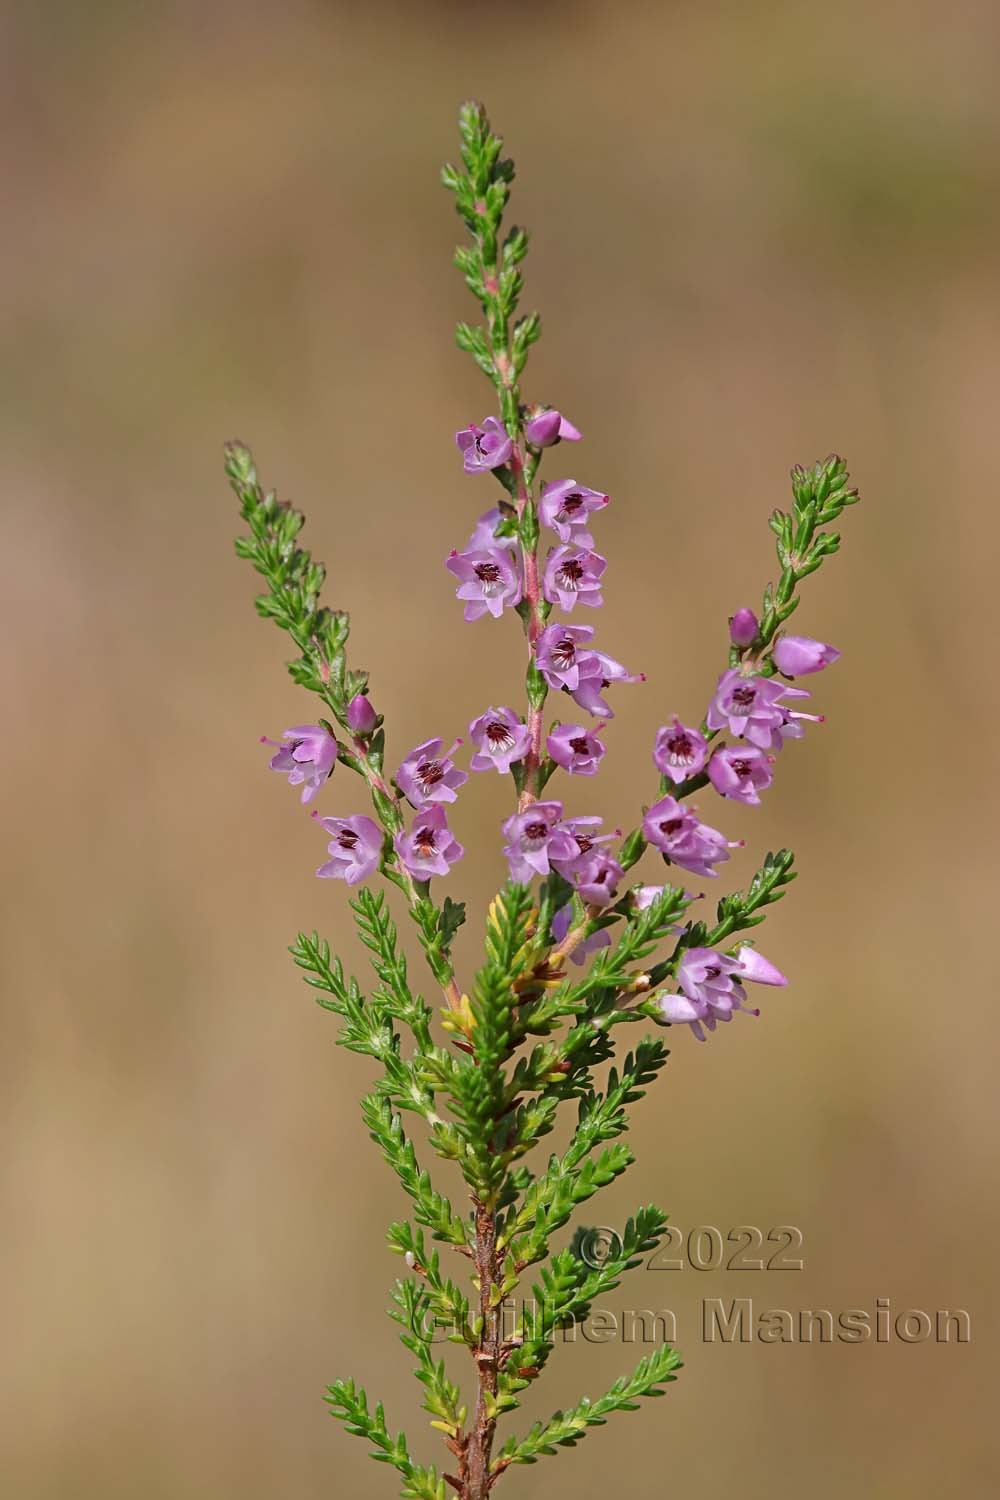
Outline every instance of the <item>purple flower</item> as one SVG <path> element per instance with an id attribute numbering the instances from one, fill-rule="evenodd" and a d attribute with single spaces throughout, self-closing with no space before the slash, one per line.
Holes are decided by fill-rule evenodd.
<path id="1" fill-rule="evenodd" d="M 345 819 L 330 817 L 318 819 L 319 825 L 333 836 L 327 848 L 331 858 L 315 871 L 320 878 L 341 878 L 352 886 L 364 881 L 376 871 L 381 861 L 383 837 L 381 829 L 369 816 L 355 815 Z"/>
<path id="2" fill-rule="evenodd" d="M 839 659 L 841 652 L 832 646 L 808 637 L 792 635 L 781 636 L 772 650 L 772 654 L 775 665 L 782 674 L 792 677 L 818 672 Z"/>
<path id="3" fill-rule="evenodd" d="M 603 603 L 600 580 L 606 566 L 606 559 L 595 552 L 564 545 L 552 550 L 548 556 L 543 573 L 543 593 L 548 602 L 559 603 L 566 612 L 572 610 L 577 601 L 592 607 L 600 607 Z"/>
<path id="4" fill-rule="evenodd" d="M 775 753 L 781 750 L 785 740 L 802 738 L 805 732 L 800 721 L 824 722 L 824 716 L 809 714 L 793 710 L 784 704 L 779 704 L 781 716 L 779 723 L 770 729 L 770 739 L 765 748 Z M 805 698 L 811 696 L 807 690 L 785 685 L 784 692 L 786 697 Z"/>
<path id="5" fill-rule="evenodd" d="M 698 730 L 684 725 L 675 715 L 672 720 L 672 727 L 662 727 L 657 731 L 653 754 L 653 761 L 658 770 L 677 785 L 700 772 L 704 767 L 708 754 L 706 741 Z"/>
<path id="6" fill-rule="evenodd" d="M 467 773 L 456 767 L 450 757 L 462 741 L 458 739 L 445 754 L 441 754 L 443 740 L 435 737 L 415 747 L 400 765 L 395 778 L 401 790 L 415 808 L 421 808 L 432 803 L 456 801 L 456 789 L 468 780 Z"/>
<path id="7" fill-rule="evenodd" d="M 550 686 L 557 689 L 566 686 L 571 692 L 578 687 L 580 679 L 580 657 L 584 655 L 588 658 L 596 657 L 597 653 L 581 650 L 585 643 L 591 641 L 594 635 L 594 627 L 565 625 L 557 623 L 544 628 L 537 638 L 535 653 L 536 665 Z"/>
<path id="8" fill-rule="evenodd" d="M 759 630 L 759 620 L 753 611 L 747 607 L 741 607 L 729 620 L 731 642 L 737 646 L 744 647 L 751 645 L 756 638 Z"/>
<path id="9" fill-rule="evenodd" d="M 354 694 L 348 705 L 346 714 L 348 726 L 355 735 L 362 738 L 366 738 L 371 735 L 377 724 L 377 715 L 367 695 L 363 693 Z"/>
<path id="10" fill-rule="evenodd" d="M 469 736 L 477 751 L 470 761 L 470 769 L 477 772 L 495 769 L 503 774 L 509 772 L 513 763 L 525 758 L 531 743 L 530 730 L 508 707 L 498 709 L 492 708 L 469 725 Z"/>
<path id="11" fill-rule="evenodd" d="M 521 574 L 506 549 L 494 546 L 459 553 L 453 550 L 446 561 L 446 567 L 460 580 L 455 596 L 465 601 L 464 619 L 471 622 L 487 613 L 498 619 L 506 606 L 513 607 L 521 600 Z"/>
<path id="12" fill-rule="evenodd" d="M 760 1011 L 747 1005 L 743 980 L 781 986 L 788 982 L 775 966 L 744 944 L 734 959 L 709 948 L 694 947 L 685 951 L 678 966 L 677 977 L 681 992 L 677 994 L 661 994 L 658 998 L 662 1014 L 669 1022 L 689 1024 L 697 1040 L 704 1041 L 704 1028 L 713 1032 L 718 1022 L 729 1022 L 737 1009 L 756 1016 Z"/>
<path id="13" fill-rule="evenodd" d="M 261 742 L 276 748 L 277 752 L 269 761 L 269 768 L 287 775 L 290 786 L 302 786 L 301 801 L 304 805 L 312 800 L 333 771 L 337 759 L 338 749 L 336 740 L 326 727 L 319 725 L 307 725 L 286 730 L 282 737 L 286 744 L 261 736 Z"/>
<path id="14" fill-rule="evenodd" d="M 578 486 L 575 480 L 567 479 L 546 484 L 542 489 L 539 502 L 540 519 L 556 532 L 563 543 L 573 542 L 582 547 L 592 547 L 593 541 L 587 527 L 589 514 L 606 506 L 609 502 L 608 495 L 584 486 Z"/>
<path id="15" fill-rule="evenodd" d="M 727 1011 L 737 1008 L 745 994 L 736 977 L 742 972 L 739 961 L 704 947 L 691 947 L 684 952 L 678 965 L 677 978 L 682 991 L 695 1003 Z"/>
<path id="16" fill-rule="evenodd" d="M 749 944 L 744 943 L 738 949 L 737 956 L 742 977 L 752 982 L 775 986 L 785 986 L 788 982 L 786 976 L 774 965 Z"/>
<path id="17" fill-rule="evenodd" d="M 531 446 L 537 448 L 545 448 L 559 441 L 579 441 L 582 435 L 560 412 L 553 408 L 536 408 L 534 414 L 527 421 L 524 428 L 526 439 Z"/>
<path id="18" fill-rule="evenodd" d="M 692 809 L 683 807 L 672 796 L 665 796 L 649 808 L 643 820 L 643 832 L 647 841 L 666 855 L 670 862 L 692 873 L 714 877 L 717 873 L 712 866 L 730 859 L 729 848 L 741 847 L 741 841 L 727 841 L 722 833 L 700 822 Z"/>
<path id="19" fill-rule="evenodd" d="M 709 761 L 708 774 L 712 784 L 720 795 L 756 806 L 760 801 L 759 792 L 772 784 L 773 776 L 768 757 L 760 750 L 751 745 L 717 748 Z"/>
<path id="20" fill-rule="evenodd" d="M 596 774 L 599 762 L 605 753 L 605 745 L 582 725 L 560 724 L 547 736 L 546 746 L 548 755 L 561 767 L 571 774 L 588 775 Z"/>
<path id="21" fill-rule="evenodd" d="M 495 530 L 501 519 L 499 507 L 495 506 L 480 516 L 465 548 L 465 552 L 495 549 L 516 550 L 518 543 L 516 536 L 495 537 Z"/>
<path id="22" fill-rule="evenodd" d="M 444 808 L 438 804 L 417 811 L 410 832 L 400 831 L 394 838 L 394 846 L 398 856 L 405 867 L 417 880 L 426 880 L 435 875 L 448 875 L 450 866 L 463 857 L 464 850 L 451 833 Z"/>
<path id="23" fill-rule="evenodd" d="M 602 928 L 582 940 L 568 954 L 570 961 L 581 966 L 593 952 L 610 945 L 612 936 L 608 930 Z M 557 944 L 562 943 L 570 929 L 572 917 L 572 905 L 568 903 L 554 915 L 551 925 L 552 934 Z"/>
<path id="24" fill-rule="evenodd" d="M 603 690 L 615 681 L 636 682 L 645 680 L 645 674 L 629 674 L 624 666 L 605 653 L 595 650 L 588 650 L 578 654 L 579 680 L 576 688 L 570 690 L 570 694 L 578 705 L 595 717 L 614 718 L 613 712 L 603 697 Z"/>
<path id="25" fill-rule="evenodd" d="M 604 835 L 596 834 L 604 819 L 598 816 L 589 815 L 567 818 L 560 822 L 556 831 L 561 837 L 562 842 L 551 850 L 551 861 L 554 868 L 565 878 L 574 882 L 591 868 L 596 857 L 600 854 L 599 845 L 610 841 L 620 835 L 620 830 Z"/>
<path id="26" fill-rule="evenodd" d="M 624 873 L 619 863 L 603 850 L 590 855 L 582 866 L 577 869 L 574 883 L 578 892 L 585 901 L 591 904 L 608 904 L 616 898 L 618 884 Z"/>
<path id="27" fill-rule="evenodd" d="M 472 424 L 455 434 L 455 441 L 463 456 L 464 469 L 469 473 L 479 473 L 494 469 L 506 463 L 512 455 L 513 444 L 501 422 L 494 415 L 484 419 L 483 427 Z"/>
<path id="28" fill-rule="evenodd" d="M 577 850 L 569 832 L 558 827 L 563 811 L 562 804 L 556 801 L 534 802 L 524 811 L 511 815 L 501 826 L 507 842 L 504 849 L 513 881 L 528 882 L 534 875 L 547 876 L 550 872 L 550 859 L 571 857 Z"/>
<path id="29" fill-rule="evenodd" d="M 706 719 L 709 728 L 716 730 L 727 728 L 736 736 L 744 737 L 760 748 L 772 748 L 773 732 L 781 726 L 785 712 L 779 700 L 789 691 L 786 684 L 759 676 L 743 676 L 738 669 L 730 669 L 720 677 L 715 695 L 709 707 Z"/>

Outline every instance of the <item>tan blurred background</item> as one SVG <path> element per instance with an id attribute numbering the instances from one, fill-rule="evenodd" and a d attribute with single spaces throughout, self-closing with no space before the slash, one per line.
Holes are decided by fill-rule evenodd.
<path id="1" fill-rule="evenodd" d="M 483 96 L 519 165 L 515 216 L 534 230 L 527 299 L 546 319 L 525 394 L 559 404 L 586 430 L 586 445 L 548 461 L 615 497 L 599 528 L 610 561 L 603 643 L 650 681 L 618 692 L 607 770 L 568 799 L 624 823 L 652 784 L 647 746 L 667 712 L 700 713 L 724 654 L 726 614 L 756 599 L 773 565 L 766 513 L 787 500 L 789 464 L 843 451 L 865 500 L 845 517 L 846 549 L 807 589 L 797 627 L 841 645 L 845 660 L 814 684 L 827 724 L 787 750 L 765 805 L 718 818 L 761 850 L 789 842 L 804 874 L 760 940 L 795 982 L 702 1048 L 679 1032 L 662 1085 L 637 1111 L 638 1166 L 589 1215 L 614 1225 L 639 1201 L 659 1200 L 680 1227 L 795 1224 L 804 1232 L 804 1272 L 639 1272 L 607 1305 L 674 1309 L 686 1368 L 667 1398 L 503 1482 L 512 1497 L 688 1492 L 710 1497 L 988 1497 L 999 1479 L 988 1345 L 995 1332 L 996 1046 L 993 928 L 996 561 L 995 416 L 1000 386 L 1000 107 L 996 87 L 1000 13 L 990 2 L 765 4 L 137 4 L 4 5 L 0 25 L 4 223 L 0 245 L 4 777 L 2 1370 L 0 1492 L 18 1500 L 295 1500 L 393 1494 L 393 1477 L 325 1415 L 320 1392 L 335 1375 L 355 1373 L 436 1459 L 384 1302 L 396 1265 L 381 1236 L 404 1202 L 357 1120 L 368 1064 L 342 1051 L 283 950 L 298 926 L 319 926 L 360 965 L 341 888 L 313 880 L 323 842 L 256 742 L 312 712 L 284 674 L 282 638 L 252 614 L 252 577 L 231 555 L 235 511 L 220 470 L 225 437 L 252 441 L 264 476 L 308 510 L 310 539 L 354 619 L 353 661 L 368 665 L 398 752 L 428 734 L 454 735 L 490 701 L 517 701 L 521 654 L 511 622 L 462 627 L 442 560 L 494 493 L 460 473 L 451 432 L 491 410 L 489 386 L 450 342 L 453 321 L 474 311 L 449 257 L 460 225 L 436 180 L 463 96 Z M 707 1346 L 700 1336 L 703 1297 L 788 1307 L 968 1309 L 970 1345 Z M 476 852 L 449 886 L 483 902 L 498 877 L 502 787 L 479 778 L 462 797 L 457 830 Z M 557 1355 L 530 1417 L 600 1390 L 639 1353 L 615 1343 Z M 324 812 L 361 810 L 353 779 L 340 773 L 321 801 Z"/>

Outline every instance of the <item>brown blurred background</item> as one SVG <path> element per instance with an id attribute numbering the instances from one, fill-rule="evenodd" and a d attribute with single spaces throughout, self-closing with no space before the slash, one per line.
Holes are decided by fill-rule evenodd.
<path id="1" fill-rule="evenodd" d="M 283 640 L 252 613 L 252 576 L 231 554 L 235 510 L 220 473 L 223 439 L 252 441 L 264 476 L 309 512 L 309 537 L 354 619 L 353 661 L 367 664 L 397 752 L 518 694 L 521 653 L 511 621 L 462 628 L 443 560 L 494 492 L 461 474 L 450 434 L 492 409 L 489 386 L 450 342 L 453 322 L 474 310 L 449 257 L 461 227 L 437 181 L 462 97 L 483 96 L 520 167 L 514 216 L 534 229 L 526 302 L 546 319 L 525 394 L 559 404 L 585 429 L 587 443 L 548 462 L 614 495 L 599 532 L 611 559 L 603 644 L 650 680 L 620 691 L 601 781 L 572 787 L 571 805 L 626 823 L 650 781 L 650 735 L 669 711 L 698 715 L 724 656 L 726 614 L 756 600 L 773 566 L 767 511 L 787 501 L 789 464 L 843 451 L 865 500 L 845 517 L 845 552 L 808 585 L 796 627 L 841 645 L 845 660 L 813 685 L 827 724 L 787 750 L 763 807 L 718 814 L 732 834 L 796 848 L 804 876 L 760 938 L 794 984 L 702 1047 L 678 1031 L 666 1076 L 636 1114 L 638 1164 L 588 1215 L 611 1225 L 651 1197 L 681 1226 L 799 1225 L 804 1272 L 638 1272 L 607 1305 L 674 1309 L 687 1368 L 666 1399 L 503 1481 L 512 1497 L 691 1492 L 713 1497 L 987 1497 L 1000 1478 L 990 1388 L 996 1207 L 995 974 L 990 942 L 994 826 L 995 412 L 1000 386 L 1000 108 L 996 86 L 1000 15 L 992 3 L 418 5 L 127 3 L 0 8 L 2 461 L 6 523 L 0 560 L 7 803 L 3 935 L 2 1493 L 21 1500 L 299 1500 L 393 1493 L 393 1478 L 324 1415 L 323 1385 L 353 1372 L 436 1460 L 404 1355 L 381 1311 L 396 1266 L 381 1237 L 405 1203 L 357 1120 L 369 1066 L 341 1049 L 283 950 L 299 926 L 319 926 L 361 967 L 341 888 L 313 880 L 323 842 L 256 742 L 312 713 L 283 671 Z M 700 1304 L 751 1295 L 757 1307 L 967 1308 L 970 1345 L 710 1346 L 701 1341 Z M 463 795 L 457 831 L 475 852 L 449 886 L 482 903 L 498 877 L 502 787 L 481 777 Z M 557 1354 L 527 1418 L 600 1390 L 640 1352 L 614 1343 Z M 341 773 L 321 800 L 326 813 L 361 809 L 353 778 Z M 751 872 L 751 850 L 733 860 L 731 885 Z"/>

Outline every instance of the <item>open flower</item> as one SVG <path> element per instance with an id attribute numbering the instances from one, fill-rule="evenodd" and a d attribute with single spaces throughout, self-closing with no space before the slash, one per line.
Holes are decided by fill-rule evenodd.
<path id="1" fill-rule="evenodd" d="M 709 763 L 708 774 L 713 786 L 720 795 L 749 804 L 756 805 L 760 802 L 759 792 L 772 785 L 773 775 L 768 756 L 752 745 L 722 747 L 715 750 Z"/>
<path id="2" fill-rule="evenodd" d="M 734 958 L 707 947 L 692 947 L 684 952 L 678 965 L 677 976 L 680 992 L 675 994 L 661 994 L 657 999 L 664 1018 L 674 1024 L 689 1024 L 697 1040 L 704 1041 L 704 1030 L 714 1031 L 717 1022 L 728 1022 L 738 1009 L 755 1016 L 760 1012 L 747 1004 L 743 981 L 780 985 L 787 983 L 784 974 L 744 943 Z"/>
<path id="3" fill-rule="evenodd" d="M 513 443 L 498 418 L 491 416 L 485 419 L 482 427 L 473 423 L 455 434 L 455 441 L 463 456 L 464 469 L 469 473 L 486 472 L 505 464 L 512 455 Z"/>
<path id="4" fill-rule="evenodd" d="M 534 448 L 544 448 L 561 441 L 579 441 L 582 435 L 577 428 L 555 408 L 536 408 L 525 424 L 524 430 L 527 441 Z"/>
<path id="5" fill-rule="evenodd" d="M 745 738 L 762 749 L 772 748 L 773 733 L 782 723 L 785 711 L 779 700 L 791 691 L 786 684 L 757 675 L 744 677 L 738 669 L 731 669 L 721 675 L 706 717 L 707 726 L 714 730 L 728 728 L 734 735 Z"/>
<path id="6" fill-rule="evenodd" d="M 593 639 L 594 629 L 590 626 L 574 626 L 557 623 L 545 627 L 538 636 L 535 649 L 535 660 L 537 666 L 551 688 L 567 687 L 571 692 L 578 686 L 580 678 L 580 657 L 585 653 L 589 660 L 597 654 L 587 649 L 587 644 Z"/>
<path id="7" fill-rule="evenodd" d="M 607 494 L 577 484 L 575 480 L 566 479 L 546 484 L 542 489 L 539 502 L 540 519 L 557 533 L 562 543 L 572 542 L 581 547 L 591 547 L 594 541 L 587 528 L 590 514 L 608 505 L 609 499 Z"/>
<path id="8" fill-rule="evenodd" d="M 606 559 L 595 552 L 565 545 L 552 549 L 548 556 L 543 573 L 543 593 L 548 602 L 557 603 L 566 611 L 571 611 L 577 602 L 593 607 L 600 607 L 603 603 L 600 579 L 606 567 Z"/>
<path id="9" fill-rule="evenodd" d="M 520 882 L 530 881 L 535 875 L 546 877 L 551 871 L 550 861 L 570 857 L 577 852 L 570 833 L 559 826 L 563 811 L 562 803 L 555 801 L 537 801 L 524 811 L 511 815 L 501 826 L 507 841 L 503 851 L 508 860 L 511 878 Z"/>
<path id="10" fill-rule="evenodd" d="M 513 763 L 521 761 L 526 756 L 531 743 L 530 729 L 508 708 L 491 708 L 469 725 L 469 736 L 476 750 L 470 761 L 470 769 L 477 772 L 495 769 L 503 774 L 509 772 Z"/>
<path id="11" fill-rule="evenodd" d="M 715 876 L 718 872 L 712 867 L 730 859 L 729 849 L 741 846 L 741 841 L 728 841 L 722 833 L 698 820 L 693 809 L 684 807 L 672 796 L 665 796 L 648 809 L 642 823 L 643 833 L 648 843 L 660 850 L 670 862 L 690 872 L 704 876 Z"/>
<path id="12" fill-rule="evenodd" d="M 520 601 L 522 592 L 520 572 L 509 552 L 501 547 L 494 546 L 461 552 L 451 551 L 445 566 L 460 580 L 455 596 L 465 602 L 464 619 L 472 622 L 487 613 L 498 619 L 506 606 L 513 607 Z"/>
<path id="13" fill-rule="evenodd" d="M 316 874 L 321 878 L 344 879 L 348 885 L 354 886 L 369 878 L 379 867 L 382 851 L 383 833 L 373 819 L 365 815 L 355 815 L 347 818 L 330 817 L 318 819 L 319 825 L 332 836 L 327 850 L 331 858 L 317 869 Z"/>
<path id="14" fill-rule="evenodd" d="M 574 883 L 593 867 L 596 857 L 602 853 L 600 846 L 620 836 L 620 829 L 608 834 L 597 834 L 604 819 L 595 815 L 583 815 L 563 819 L 557 828 L 564 841 L 552 850 L 552 863 L 557 872 Z"/>
<path id="15" fill-rule="evenodd" d="M 682 724 L 678 717 L 674 715 L 671 726 L 661 727 L 657 732 L 653 752 L 653 761 L 658 770 L 677 785 L 700 772 L 704 766 L 708 755 L 706 741 L 698 730 Z"/>
<path id="16" fill-rule="evenodd" d="M 414 878 L 421 880 L 447 875 L 451 866 L 463 857 L 464 851 L 448 827 L 445 810 L 439 803 L 418 811 L 409 832 L 401 831 L 394 838 L 394 847 L 399 858 Z"/>
<path id="17" fill-rule="evenodd" d="M 616 899 L 618 885 L 624 873 L 620 864 L 606 851 L 594 851 L 576 871 L 574 883 L 583 900 L 590 904 L 606 905 Z"/>
<path id="18" fill-rule="evenodd" d="M 441 754 L 443 742 L 442 738 L 434 738 L 420 744 L 404 759 L 396 773 L 395 778 L 401 790 L 416 809 L 437 802 L 455 802 L 458 788 L 468 780 L 468 774 L 455 766 L 451 758 L 454 751 L 462 742 L 458 739 L 445 754 Z"/>
<path id="19" fill-rule="evenodd" d="M 277 752 L 269 761 L 269 768 L 287 775 L 290 786 L 302 786 L 301 801 L 304 805 L 312 800 L 332 773 L 337 760 L 338 751 L 337 742 L 329 730 L 323 725 L 308 725 L 287 729 L 282 737 L 286 744 L 262 736 L 261 742 L 276 748 Z"/>
<path id="20" fill-rule="evenodd" d="M 603 652 L 596 650 L 586 650 L 578 654 L 578 669 L 579 679 L 575 688 L 570 689 L 570 695 L 578 705 L 595 717 L 610 718 L 614 717 L 613 711 L 603 696 L 604 689 L 617 681 L 633 683 L 645 680 L 645 674 L 630 674 L 622 664 Z"/>
<path id="21" fill-rule="evenodd" d="M 600 760 L 605 753 L 605 746 L 596 736 L 581 725 L 557 725 L 548 736 L 546 742 L 547 753 L 557 764 L 571 774 L 586 775 L 596 774 Z"/>

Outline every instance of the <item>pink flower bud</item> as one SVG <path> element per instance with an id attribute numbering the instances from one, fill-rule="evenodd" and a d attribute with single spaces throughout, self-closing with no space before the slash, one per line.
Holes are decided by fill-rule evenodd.
<path id="1" fill-rule="evenodd" d="M 809 637 L 790 635 L 780 637 L 773 650 L 773 657 L 776 668 L 784 675 L 792 677 L 814 673 L 837 661 L 841 654 L 836 648 Z"/>
<path id="2" fill-rule="evenodd" d="M 354 734 L 360 737 L 367 737 L 373 732 L 377 721 L 377 715 L 367 695 L 359 692 L 351 700 L 347 709 L 347 718 L 348 726 Z"/>
<path id="3" fill-rule="evenodd" d="M 545 448 L 561 440 L 578 441 L 581 437 L 579 430 L 555 408 L 541 409 L 536 408 L 533 415 L 529 417 L 524 430 L 528 443 L 534 448 Z"/>
<path id="4" fill-rule="evenodd" d="M 746 607 L 741 607 L 729 620 L 731 641 L 736 645 L 743 647 L 751 645 L 759 632 L 759 620 L 753 611 Z"/>

